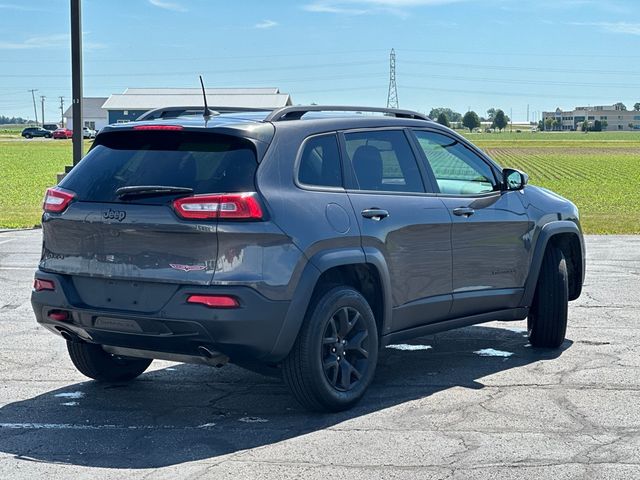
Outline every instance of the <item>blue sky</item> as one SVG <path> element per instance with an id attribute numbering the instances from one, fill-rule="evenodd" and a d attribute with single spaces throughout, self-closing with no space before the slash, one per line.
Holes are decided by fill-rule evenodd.
<path id="1" fill-rule="evenodd" d="M 532 119 L 534 112 L 578 105 L 612 104 L 621 100 L 630 108 L 640 97 L 640 0 L 302 0 L 298 1 L 148 0 L 83 0 L 85 96 L 107 96 L 130 87 L 196 87 L 201 72 L 208 87 L 273 86 L 291 94 L 295 103 L 358 104 L 385 107 L 389 80 L 389 51 L 396 49 L 399 107 L 428 112 L 433 106 L 447 106 L 463 112 L 470 108 L 482 115 L 490 107 L 502 108 L 516 120 L 526 120 L 528 103 Z M 64 96 L 68 106 L 70 94 L 69 0 L 0 0 L 0 114 L 34 117 L 30 89 L 38 89 L 37 95 L 46 95 L 46 120 L 59 119 L 58 96 Z"/>

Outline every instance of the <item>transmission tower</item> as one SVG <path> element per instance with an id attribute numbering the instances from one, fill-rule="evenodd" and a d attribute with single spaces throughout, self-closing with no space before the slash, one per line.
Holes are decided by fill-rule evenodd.
<path id="1" fill-rule="evenodd" d="M 388 96 L 387 104 L 387 108 L 399 108 L 398 101 L 397 89 L 396 80 L 396 60 L 395 51 L 396 50 L 392 49 L 390 55 L 390 76 Z"/>

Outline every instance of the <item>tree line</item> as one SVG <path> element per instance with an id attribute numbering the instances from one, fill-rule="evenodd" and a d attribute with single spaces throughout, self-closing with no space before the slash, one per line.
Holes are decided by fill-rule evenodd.
<path id="1" fill-rule="evenodd" d="M 11 124 L 25 124 L 30 122 L 28 120 L 21 117 L 9 117 L 2 115 L 0 115 L 0 125 Z"/>
<path id="2" fill-rule="evenodd" d="M 481 117 L 475 112 L 470 110 L 463 115 L 448 108 L 441 107 L 437 108 L 432 108 L 429 114 L 430 118 L 435 119 L 438 123 L 451 128 L 451 124 L 460 124 L 471 131 L 480 127 L 482 122 L 491 122 L 491 128 L 501 131 L 508 126 L 510 120 L 503 110 L 498 108 L 491 108 L 487 110 L 487 117 Z"/>

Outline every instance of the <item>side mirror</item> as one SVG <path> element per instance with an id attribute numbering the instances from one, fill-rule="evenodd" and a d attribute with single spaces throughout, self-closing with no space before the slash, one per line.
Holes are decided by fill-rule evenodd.
<path id="1" fill-rule="evenodd" d="M 502 173 L 503 173 L 503 190 L 512 191 L 517 190 L 521 190 L 527 185 L 528 181 L 528 175 L 518 170 L 513 169 L 505 168 Z"/>

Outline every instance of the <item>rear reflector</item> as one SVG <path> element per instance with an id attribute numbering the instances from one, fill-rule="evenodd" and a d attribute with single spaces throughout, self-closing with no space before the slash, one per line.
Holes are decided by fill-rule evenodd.
<path id="1" fill-rule="evenodd" d="M 55 290 L 55 285 L 53 281 L 40 279 L 36 278 L 34 281 L 33 287 L 35 291 L 42 291 L 47 290 L 51 291 Z"/>
<path id="2" fill-rule="evenodd" d="M 66 209 L 75 196 L 75 193 L 64 190 L 58 187 L 48 188 L 46 192 L 43 204 L 43 211 L 50 213 L 60 213 Z"/>
<path id="3" fill-rule="evenodd" d="M 132 130 L 145 130 L 150 131 L 154 130 L 159 131 L 178 131 L 183 130 L 183 127 L 179 125 L 140 125 L 138 126 L 134 126 Z"/>
<path id="4" fill-rule="evenodd" d="M 181 217 L 187 219 L 213 219 L 217 218 L 230 219 L 262 219 L 263 215 L 261 207 L 255 192 L 248 192 L 246 193 L 238 193 L 215 195 L 198 195 L 176 199 L 172 204 L 177 214 Z"/>
<path id="5" fill-rule="evenodd" d="M 235 297 L 223 295 L 190 295 L 187 299 L 187 303 L 197 304 L 201 304 L 206 306 L 210 308 L 237 308 L 240 306 L 238 301 Z"/>
<path id="6" fill-rule="evenodd" d="M 69 312 L 63 311 L 50 311 L 48 315 L 49 318 L 56 321 L 67 321 L 69 318 Z"/>

